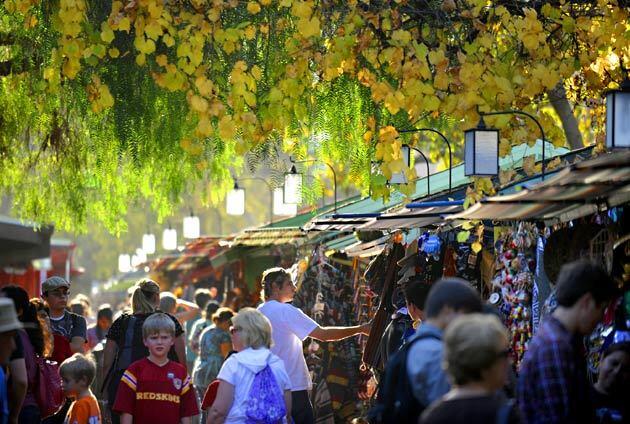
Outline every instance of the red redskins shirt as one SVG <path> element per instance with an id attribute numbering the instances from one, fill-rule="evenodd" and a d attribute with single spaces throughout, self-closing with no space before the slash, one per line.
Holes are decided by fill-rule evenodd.
<path id="1" fill-rule="evenodd" d="M 171 360 L 161 367 L 150 361 L 147 357 L 131 364 L 122 376 L 114 405 L 113 410 L 119 413 L 128 413 L 132 415 L 135 423 L 155 423 L 178 424 L 181 418 L 193 416 L 199 413 L 196 399 L 190 379 L 184 366 Z"/>

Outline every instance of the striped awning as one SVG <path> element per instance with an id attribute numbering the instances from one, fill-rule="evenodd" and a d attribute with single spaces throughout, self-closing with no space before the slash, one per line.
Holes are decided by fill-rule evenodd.
<path id="1" fill-rule="evenodd" d="M 465 211 L 451 216 L 447 219 L 480 219 L 500 221 L 515 220 L 542 220 L 550 223 L 567 221 L 595 213 L 626 203 L 630 201 L 630 151 L 619 151 L 571 165 L 547 180 L 513 194 L 485 198 Z"/>
<path id="2" fill-rule="evenodd" d="M 235 246 L 266 246 L 288 244 L 292 244 L 301 245 L 307 241 L 307 235 L 299 228 L 259 228 L 253 229 L 245 230 L 236 237 L 232 245 Z"/>

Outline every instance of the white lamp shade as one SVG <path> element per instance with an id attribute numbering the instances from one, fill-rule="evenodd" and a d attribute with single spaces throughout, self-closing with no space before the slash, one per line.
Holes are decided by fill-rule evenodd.
<path id="1" fill-rule="evenodd" d="M 144 234 L 142 240 L 142 250 L 143 250 L 145 254 L 151 254 L 155 253 L 156 244 L 155 235 L 153 234 Z"/>
<path id="2" fill-rule="evenodd" d="M 135 253 L 136 254 L 132 256 L 131 264 L 132 262 L 132 267 L 136 268 L 137 267 L 141 264 L 146 262 L 147 260 L 147 256 L 143 249 L 139 248 L 137 248 Z M 134 256 L 136 259 L 137 263 L 134 264 Z"/>
<path id="3" fill-rule="evenodd" d="M 608 93 L 606 97 L 606 145 L 608 149 L 621 148 L 630 148 L 630 90 L 613 90 Z"/>
<path id="4" fill-rule="evenodd" d="M 163 233 L 162 244 L 164 249 L 167 250 L 173 250 L 177 249 L 177 233 L 175 229 L 174 229 L 169 228 L 165 229 Z"/>
<path id="5" fill-rule="evenodd" d="M 390 184 L 407 184 L 408 180 L 404 170 L 399 172 L 393 173 L 391 179 L 387 182 Z M 411 150 L 410 146 L 405 144 L 401 148 L 401 153 L 405 166 L 405 168 L 409 168 L 411 162 L 410 158 L 411 154 Z"/>
<path id="6" fill-rule="evenodd" d="M 465 131 L 465 176 L 493 176 L 498 174 L 498 159 L 499 131 L 495 129 L 485 129 L 477 128 Z"/>
<path id="7" fill-rule="evenodd" d="M 297 204 L 290 204 L 284 203 L 284 189 L 281 187 L 274 189 L 273 194 L 273 214 L 283 216 L 293 216 L 297 214 Z"/>
<path id="8" fill-rule="evenodd" d="M 245 190 L 240 188 L 234 188 L 227 194 L 226 201 L 226 210 L 227 214 L 236 216 L 243 215 L 245 211 Z"/>
<path id="9" fill-rule="evenodd" d="M 183 223 L 183 234 L 184 238 L 193 239 L 197 239 L 200 235 L 200 221 L 198 217 L 190 215 L 184 218 Z"/>
<path id="10" fill-rule="evenodd" d="M 129 272 L 131 269 L 131 259 L 130 255 L 126 254 L 120 254 L 118 260 L 118 268 L 119 272 L 124 273 Z"/>
<path id="11" fill-rule="evenodd" d="M 302 203 L 302 174 L 293 172 L 285 174 L 284 188 L 283 192 L 284 202 L 286 204 L 294 204 L 296 205 Z"/>

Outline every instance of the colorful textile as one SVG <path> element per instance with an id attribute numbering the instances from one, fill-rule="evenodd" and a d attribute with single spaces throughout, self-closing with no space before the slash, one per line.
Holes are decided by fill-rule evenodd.
<path id="1" fill-rule="evenodd" d="M 189 377 L 184 366 L 174 361 L 168 361 L 165 365 L 160 366 L 145 358 L 131 364 L 122 377 L 114 405 L 113 410 L 121 414 L 126 412 L 134 416 L 134 422 L 143 423 L 179 423 L 181 418 L 193 416 L 199 413 L 195 394 Z"/>
<path id="2" fill-rule="evenodd" d="M 531 342 L 521 366 L 518 388 L 519 404 L 525 423 L 561 423 L 570 422 L 574 423 L 591 422 L 591 411 L 589 399 L 589 385 L 586 375 L 586 364 L 582 350 L 582 340 L 569 332 L 555 317 L 551 316 L 543 322 L 537 334 Z"/>
<path id="3" fill-rule="evenodd" d="M 199 357 L 195 360 L 195 364 L 192 372 L 194 385 L 198 388 L 205 390 L 208 386 L 217 376 L 224 360 L 220 347 L 222 344 L 231 343 L 230 335 L 225 331 L 217 327 L 213 326 L 205 329 L 201 334 L 200 339 L 200 352 Z"/>

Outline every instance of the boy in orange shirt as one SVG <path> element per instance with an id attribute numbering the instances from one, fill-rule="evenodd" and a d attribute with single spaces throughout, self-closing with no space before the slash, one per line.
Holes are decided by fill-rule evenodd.
<path id="1" fill-rule="evenodd" d="M 62 379 L 63 387 L 66 396 L 75 398 L 65 418 L 65 424 L 101 424 L 101 415 L 97 400 L 91 391 L 90 386 L 95 378 L 96 368 L 95 363 L 87 357 L 79 353 L 76 353 L 61 364 L 59 372 Z"/>

